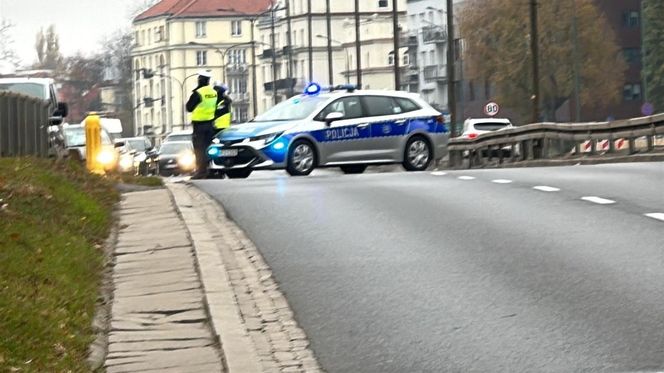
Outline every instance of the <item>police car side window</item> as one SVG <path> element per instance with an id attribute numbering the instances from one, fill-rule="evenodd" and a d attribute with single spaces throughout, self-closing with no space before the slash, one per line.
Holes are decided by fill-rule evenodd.
<path id="1" fill-rule="evenodd" d="M 366 110 L 367 110 L 367 116 L 384 116 L 391 115 L 400 114 L 404 111 L 398 103 L 391 97 L 383 96 L 365 96 L 363 98 Z"/>
<path id="2" fill-rule="evenodd" d="M 358 97 L 344 97 L 346 98 L 341 98 L 329 104 L 326 108 L 322 110 L 316 118 L 319 121 L 323 121 L 328 114 L 335 112 L 339 112 L 344 114 L 344 119 L 351 119 L 358 118 L 363 116 L 362 107 L 361 103 Z"/>
<path id="3" fill-rule="evenodd" d="M 421 107 L 417 104 L 411 100 L 406 98 L 396 98 L 396 100 L 399 105 L 404 113 L 407 112 L 415 111 L 421 109 Z"/>

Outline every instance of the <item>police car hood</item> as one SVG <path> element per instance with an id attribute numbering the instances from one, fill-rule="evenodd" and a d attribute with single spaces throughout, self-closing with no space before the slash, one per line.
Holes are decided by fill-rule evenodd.
<path id="1" fill-rule="evenodd" d="M 290 129 L 300 123 L 302 121 L 271 121 L 269 122 L 250 122 L 233 126 L 223 131 L 218 137 L 222 141 L 226 140 L 227 141 L 237 140 L 282 132 Z"/>

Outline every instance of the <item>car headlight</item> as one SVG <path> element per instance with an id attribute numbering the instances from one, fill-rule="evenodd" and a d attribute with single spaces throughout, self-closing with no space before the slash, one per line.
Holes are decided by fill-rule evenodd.
<path id="1" fill-rule="evenodd" d="M 103 151 L 99 152 L 96 159 L 98 163 L 104 166 L 109 166 L 113 164 L 115 160 L 115 157 L 112 151 L 106 150 L 101 150 Z"/>
<path id="2" fill-rule="evenodd" d="M 177 160 L 178 165 L 184 170 L 192 170 L 195 168 L 196 162 L 196 158 L 193 152 L 185 152 L 178 155 Z"/>
<path id="3" fill-rule="evenodd" d="M 269 134 L 258 136 L 250 138 L 250 141 L 254 142 L 255 141 L 263 141 L 264 144 L 267 145 L 271 143 L 283 134 L 283 132 L 277 132 Z"/>
<path id="4" fill-rule="evenodd" d="M 133 165 L 133 160 L 131 156 L 122 156 L 119 161 L 119 167 L 121 171 L 127 171 L 131 169 Z"/>

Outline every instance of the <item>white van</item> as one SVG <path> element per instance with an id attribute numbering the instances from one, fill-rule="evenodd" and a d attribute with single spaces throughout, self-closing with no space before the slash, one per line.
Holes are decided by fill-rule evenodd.
<path id="1" fill-rule="evenodd" d="M 49 78 L 30 78 L 22 77 L 20 78 L 4 78 L 0 79 L 0 91 L 7 91 L 22 94 L 28 96 L 35 97 L 49 102 L 51 109 L 50 126 L 62 124 L 63 120 L 68 114 L 68 107 L 66 103 L 62 103 L 58 101 L 54 80 Z"/>

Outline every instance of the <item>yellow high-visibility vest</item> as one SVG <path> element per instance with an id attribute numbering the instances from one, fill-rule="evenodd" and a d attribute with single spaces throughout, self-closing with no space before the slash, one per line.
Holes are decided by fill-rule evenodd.
<path id="1" fill-rule="evenodd" d="M 224 114 L 215 120 L 214 125 L 217 130 L 220 130 L 225 129 L 230 127 L 231 123 L 232 115 L 231 117 L 230 109 L 229 112 L 225 114 Z M 223 100 L 219 103 L 218 107 L 221 107 L 225 105 L 225 100 Z"/>
<path id="2" fill-rule="evenodd" d="M 201 101 L 194 110 L 191 115 L 191 120 L 197 122 L 210 121 L 214 119 L 217 101 L 217 92 L 210 86 L 203 86 L 195 91 L 201 96 Z"/>

